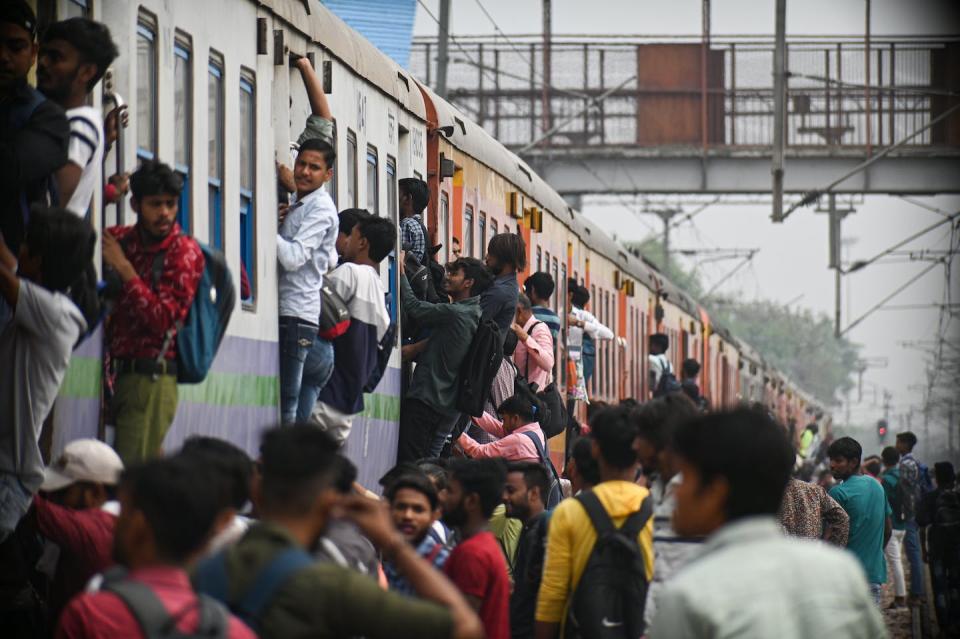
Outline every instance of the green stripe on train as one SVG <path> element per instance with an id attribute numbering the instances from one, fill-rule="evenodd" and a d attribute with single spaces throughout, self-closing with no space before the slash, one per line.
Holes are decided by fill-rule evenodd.
<path id="1" fill-rule="evenodd" d="M 247 406 L 270 407 L 279 405 L 279 388 L 277 376 L 212 372 L 203 383 L 194 385 L 180 385 L 178 389 L 179 401 L 220 406 Z M 60 391 L 62 397 L 81 399 L 95 399 L 100 395 L 101 379 L 101 360 L 97 358 L 72 357 Z M 363 417 L 388 421 L 398 421 L 400 412 L 400 397 L 381 394 L 365 394 Z"/>

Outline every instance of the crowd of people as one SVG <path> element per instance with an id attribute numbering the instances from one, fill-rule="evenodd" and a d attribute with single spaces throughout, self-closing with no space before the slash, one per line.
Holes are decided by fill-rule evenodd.
<path id="1" fill-rule="evenodd" d="M 452 251 L 452 261 L 442 265 L 421 217 L 431 198 L 426 182 L 409 177 L 398 182 L 399 225 L 361 209 L 337 210 L 324 185 L 333 175 L 332 113 L 308 59 L 296 60 L 312 108 L 292 168 L 277 164 L 278 186 L 288 193 L 278 209 L 279 417 L 253 456 L 226 441 L 193 435 L 177 451 L 161 451 L 176 410 L 182 329 L 211 263 L 201 246 L 176 224 L 182 180 L 167 164 L 144 160 L 133 174 L 99 183 L 99 163 L 123 122 L 122 112 L 102 117 L 86 100 L 118 53 L 106 26 L 80 17 L 55 23 L 39 34 L 36 17 L 25 1 L 13 0 L 0 7 L 0 153 L 7 171 L 0 172 L 0 363 L 9 373 L 0 387 L 0 626 L 10 637 L 536 637 L 877 637 L 885 634 L 880 608 L 882 588 L 889 583 L 895 607 L 924 601 L 927 563 L 940 627 L 946 635 L 960 630 L 960 497 L 950 463 L 937 463 L 932 474 L 912 453 L 918 438 L 907 431 L 872 461 L 853 438 L 820 441 L 815 425 L 795 441 L 762 405 L 712 412 L 698 385 L 699 361 L 672 359 L 669 337 L 659 332 L 649 337 L 648 396 L 609 405 L 588 398 L 598 341 L 615 337 L 588 309 L 591 295 L 581 281 L 569 280 L 563 318 L 552 309 L 558 283 L 545 271 L 524 277 L 527 249 L 520 234 L 504 232 L 490 238 L 483 261 Z M 365 399 L 383 376 L 396 337 L 379 268 L 399 243 L 402 385 L 396 464 L 375 487 L 361 486 L 343 447 Z M 46 464 L 39 443 L 74 349 L 104 317 L 114 440 L 76 439 Z M 106 229 L 101 239 L 104 282 L 93 267 L 98 238 L 87 215 L 94 190 L 119 198 L 128 187 L 136 224 Z M 836 483 L 825 488 L 805 461 L 822 455 Z M 562 464 L 555 464 L 550 439 L 566 435 Z M 36 58 L 38 87 L 26 81 Z M 903 547 L 909 564 L 909 596 L 902 558 Z"/>

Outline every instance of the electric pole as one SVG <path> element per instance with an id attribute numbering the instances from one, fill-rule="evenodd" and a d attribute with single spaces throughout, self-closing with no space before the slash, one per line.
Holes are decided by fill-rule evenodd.
<path id="1" fill-rule="evenodd" d="M 449 44 L 450 0 L 440 0 L 439 9 L 438 42 L 437 67 L 435 90 L 440 97 L 446 99 L 447 95 L 447 80 L 449 61 L 449 53 L 448 55 Z"/>
<path id="2" fill-rule="evenodd" d="M 543 78 L 542 95 L 542 126 L 545 133 L 551 130 L 552 126 L 551 101 L 550 95 L 552 72 L 552 54 L 551 50 L 552 32 L 551 0 L 542 0 L 542 26 L 543 32 L 542 55 Z M 549 144 L 549 137 L 543 141 L 545 145 Z"/>

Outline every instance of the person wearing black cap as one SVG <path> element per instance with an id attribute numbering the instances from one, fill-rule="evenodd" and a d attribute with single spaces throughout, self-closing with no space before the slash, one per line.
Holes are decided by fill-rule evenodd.
<path id="1" fill-rule="evenodd" d="M 66 163 L 69 134 L 69 127 L 63 109 L 27 84 L 27 77 L 37 58 L 37 17 L 25 0 L 8 0 L 0 4 L 0 231 L 13 254 L 18 253 L 29 215 L 30 205 L 35 203 L 58 204 L 52 174 Z"/>

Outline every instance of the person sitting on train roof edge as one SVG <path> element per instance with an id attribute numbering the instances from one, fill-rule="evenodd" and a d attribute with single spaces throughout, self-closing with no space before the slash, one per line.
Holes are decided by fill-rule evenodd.
<path id="1" fill-rule="evenodd" d="M 424 209 L 428 206 L 430 196 L 427 183 L 418 178 L 409 177 L 398 180 L 398 192 L 401 236 L 401 243 L 405 250 L 412 254 L 420 264 L 426 265 L 427 234 L 421 218 Z"/>
<path id="2" fill-rule="evenodd" d="M 500 233 L 492 237 L 489 241 L 485 258 L 486 265 L 494 277 L 492 285 L 481 295 L 480 304 L 483 313 L 482 320 L 492 320 L 500 327 L 502 341 L 514 322 L 519 291 L 516 271 L 522 271 L 526 265 L 526 244 L 520 235 L 509 233 Z"/>
<path id="3" fill-rule="evenodd" d="M 299 149 L 293 172 L 293 180 L 296 194 L 292 205 L 281 204 L 278 215 L 279 229 L 276 237 L 279 268 L 278 294 L 279 298 L 280 385 L 281 423 L 292 423 L 301 415 L 308 415 L 313 406 L 300 402 L 305 360 L 311 351 L 321 351 L 326 363 L 325 370 L 332 371 L 333 345 L 318 336 L 323 276 L 337 261 L 335 246 L 339 223 L 336 207 L 323 185 L 332 178 L 336 151 L 322 133 L 327 128 L 329 112 L 324 113 L 325 100 L 322 87 L 305 57 L 296 62 L 302 73 L 313 113 L 298 141 Z M 313 380 L 320 387 L 325 380 Z"/>
<path id="4" fill-rule="evenodd" d="M 128 469 L 121 475 L 118 491 L 120 510 L 115 526 L 113 554 L 119 565 L 105 574 L 99 591 L 80 594 L 69 603 L 60 618 L 56 634 L 57 639 L 105 639 L 115 637 L 152 637 L 163 635 L 158 629 L 169 628 L 172 635 L 193 637 L 220 637 L 224 639 L 251 639 L 256 636 L 250 629 L 211 598 L 195 594 L 186 569 L 203 549 L 219 514 L 220 484 L 211 468 L 178 455 L 170 458 L 154 459 Z"/>
<path id="5" fill-rule="evenodd" d="M 194 298 L 204 267 L 203 255 L 196 240 L 182 233 L 176 219 L 182 184 L 181 177 L 167 165 L 154 161 L 144 161 L 131 177 L 131 207 L 137 214 L 136 225 L 108 227 L 103 237 L 103 260 L 121 281 L 121 287 L 107 326 L 110 353 L 116 378 L 112 407 L 116 430 L 114 446 L 126 465 L 158 454 L 177 410 L 178 399 L 176 360 L 178 323 L 184 321 Z"/>
<path id="6" fill-rule="evenodd" d="M 480 296 L 490 285 L 490 275 L 479 260 L 472 258 L 461 258 L 447 265 L 444 287 L 452 303 L 433 304 L 416 299 L 405 277 L 400 277 L 401 303 L 405 314 L 431 331 L 430 339 L 425 342 L 401 406 L 398 442 L 397 463 L 416 461 L 426 456 L 437 457 L 460 415 L 456 407 L 460 366 L 469 349 L 481 317 Z M 404 271 L 404 253 L 399 261 L 401 276 Z"/>
<path id="7" fill-rule="evenodd" d="M 558 343 L 561 329 L 560 317 L 551 309 L 549 301 L 555 290 L 555 283 L 552 277 L 548 273 L 537 271 L 524 280 L 524 290 L 531 302 L 533 315 L 540 321 L 544 323 L 550 331 L 555 343 Z"/>
<path id="8" fill-rule="evenodd" d="M 43 33 L 40 44 L 37 73 L 38 88 L 45 96 L 65 109 L 70 127 L 68 162 L 55 173 L 61 201 L 68 210 L 81 217 L 86 217 L 94 191 L 101 187 L 100 176 L 106 144 L 103 120 L 99 109 L 88 105 L 87 101 L 94 88 L 118 54 L 118 50 L 106 25 L 82 17 L 78 17 L 51 24 Z"/>
<path id="9" fill-rule="evenodd" d="M 742 637 L 746 639 L 777 637 L 839 637 L 863 639 L 887 636 L 881 614 L 872 604 L 863 572 L 849 553 L 820 542 L 784 537 L 776 518 L 795 457 L 784 430 L 763 413 L 745 408 L 734 412 L 708 415 L 678 425 L 671 444 L 683 480 L 677 487 L 673 525 L 678 535 L 707 537 L 700 554 L 664 586 L 657 600 L 657 611 L 647 635 L 651 638 Z"/>
<path id="10" fill-rule="evenodd" d="M 31 204 L 58 205 L 53 174 L 66 163 L 70 129 L 62 108 L 28 85 L 28 75 L 37 57 L 37 17 L 26 0 L 8 0 L 0 3 L 0 156 L 5 160 L 0 176 L 0 232 L 13 254 L 17 255 L 29 219 Z"/>
<path id="11" fill-rule="evenodd" d="M 393 525 L 386 505 L 365 496 L 340 494 L 335 485 L 340 469 L 336 443 L 328 434 L 307 423 L 266 430 L 261 445 L 261 481 L 255 487 L 255 498 L 261 518 L 234 547 L 198 564 L 193 578 L 198 591 L 213 595 L 236 610 L 240 610 L 262 639 L 300 636 L 316 638 L 362 636 L 372 639 L 415 636 L 468 638 L 481 637 L 483 629 L 475 613 L 449 580 L 422 559 Z M 373 579 L 333 563 L 315 561 L 308 553 L 317 543 L 336 509 L 352 522 L 410 582 L 422 601 L 382 590 Z M 259 594 L 256 609 L 244 605 L 251 592 Z"/>
<path id="12" fill-rule="evenodd" d="M 385 305 L 385 291 L 378 271 L 380 263 L 394 250 L 397 233 L 395 225 L 389 219 L 373 216 L 366 216 L 359 219 L 352 229 L 342 255 L 346 261 L 327 275 L 327 283 L 347 305 L 351 321 L 347 331 L 333 340 L 334 356 L 337 365 L 322 389 L 310 384 L 309 375 L 312 369 L 313 351 L 307 356 L 300 405 L 312 405 L 308 420 L 331 434 L 342 445 L 349 435 L 353 420 L 364 408 L 363 390 L 377 366 L 379 345 L 390 324 L 390 317 Z"/>

